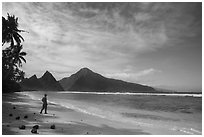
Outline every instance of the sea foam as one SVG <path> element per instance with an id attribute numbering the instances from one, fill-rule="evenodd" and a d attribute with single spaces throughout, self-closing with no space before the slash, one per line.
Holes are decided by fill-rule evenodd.
<path id="1" fill-rule="evenodd" d="M 184 93 L 186 94 L 178 93 L 139 93 L 123 92 L 88 92 L 72 91 L 62 91 L 64 92 L 59 92 L 57 93 L 68 94 L 70 93 L 75 94 L 90 94 L 105 95 L 138 95 L 153 96 L 179 96 L 186 97 L 184 96 L 189 97 L 202 97 L 202 94 L 188 94 Z"/>

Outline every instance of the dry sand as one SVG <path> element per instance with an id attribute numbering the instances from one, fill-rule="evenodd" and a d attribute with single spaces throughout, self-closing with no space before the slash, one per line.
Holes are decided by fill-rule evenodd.
<path id="1" fill-rule="evenodd" d="M 33 134 L 31 132 L 33 125 L 39 125 L 38 134 L 45 135 L 51 134 L 52 135 L 60 134 L 69 135 L 87 135 L 85 134 L 94 135 L 101 135 L 99 134 L 108 135 L 129 135 L 134 134 L 134 135 L 138 134 L 142 135 L 143 134 L 148 135 L 149 133 L 143 131 L 140 126 L 136 127 L 131 126 L 131 124 L 126 124 L 118 122 L 105 119 L 95 116 L 78 112 L 74 110 L 65 108 L 52 104 L 48 104 L 48 114 L 39 114 L 40 109 L 42 105 L 40 101 L 35 101 L 30 99 L 25 96 L 13 93 L 11 94 L 2 94 L 2 135 L 20 135 L 24 134 L 27 135 Z M 50 126 L 54 124 L 56 129 L 50 129 Z M 20 129 L 18 128 L 23 125 L 27 127 L 24 129 Z M 18 121 L 16 117 L 21 117 Z M 27 116 L 27 118 L 23 117 Z"/>
<path id="2" fill-rule="evenodd" d="M 138 121 L 138 124 L 117 120 L 113 120 L 101 117 L 88 114 L 54 104 L 48 102 L 48 114 L 39 114 L 42 105 L 41 100 L 32 100 L 27 96 L 22 94 L 13 93 L 9 94 L 2 94 L 2 135 L 32 135 L 31 131 L 34 125 L 39 125 L 39 129 L 37 130 L 39 135 L 60 135 L 58 134 L 67 135 L 127 135 L 147 135 L 151 134 L 156 135 L 180 135 L 190 134 L 186 132 L 182 132 L 178 129 L 174 129 L 170 130 L 164 126 L 157 126 L 162 125 L 162 121 L 158 120 L 150 125 L 145 124 L 145 121 Z M 20 129 L 18 128 L 23 125 L 27 127 L 24 129 Z M 54 123 L 55 129 L 50 128 Z M 142 111 L 141 113 L 145 116 L 146 113 Z M 202 134 L 196 132 L 194 134 Z M 20 120 L 15 118 L 20 117 Z M 27 118 L 24 117 L 27 116 Z"/>

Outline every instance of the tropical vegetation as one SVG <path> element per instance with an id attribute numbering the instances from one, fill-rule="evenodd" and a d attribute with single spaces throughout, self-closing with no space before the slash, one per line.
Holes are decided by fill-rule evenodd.
<path id="1" fill-rule="evenodd" d="M 24 62 L 26 63 L 25 57 L 27 53 L 22 51 L 23 47 L 22 43 L 24 40 L 22 36 L 18 33 L 24 32 L 26 31 L 18 29 L 19 24 L 18 23 L 18 18 L 13 15 L 11 15 L 7 14 L 7 18 L 2 17 L 2 91 L 4 92 L 8 92 L 19 91 L 20 89 L 19 82 L 21 82 L 24 78 L 25 73 L 22 71 L 21 66 L 22 68 L 22 63 Z"/>

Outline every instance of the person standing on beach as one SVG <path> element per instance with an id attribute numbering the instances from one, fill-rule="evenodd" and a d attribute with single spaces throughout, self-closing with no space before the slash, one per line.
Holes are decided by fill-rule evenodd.
<path id="1" fill-rule="evenodd" d="M 43 105 L 42 106 L 42 110 L 41 108 L 40 114 L 42 114 L 42 112 L 45 108 L 45 114 L 47 114 L 47 94 L 44 94 L 44 97 L 42 99 Z"/>

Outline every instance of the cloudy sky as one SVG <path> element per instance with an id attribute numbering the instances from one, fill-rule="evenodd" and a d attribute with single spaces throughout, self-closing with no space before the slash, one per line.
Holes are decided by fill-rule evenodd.
<path id="1" fill-rule="evenodd" d="M 24 44 L 24 49 L 27 53 L 26 59 L 27 63 L 22 65 L 27 77 L 35 74 L 39 77 L 47 70 L 51 72 L 57 80 L 71 75 L 83 67 L 87 67 L 96 72 L 108 77 L 115 78 L 147 85 L 172 89 L 185 90 L 191 90 L 193 89 L 200 90 L 202 86 L 202 10 L 201 3 L 10 3 L 2 3 L 2 13 L 5 18 L 8 13 L 13 14 L 19 18 L 19 28 L 27 31 L 30 33 L 21 33 L 25 40 Z"/>

